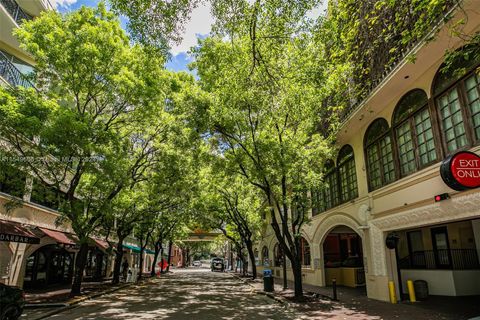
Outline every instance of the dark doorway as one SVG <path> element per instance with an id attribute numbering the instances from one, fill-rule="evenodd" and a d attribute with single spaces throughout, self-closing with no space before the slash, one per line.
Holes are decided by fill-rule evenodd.
<path id="1" fill-rule="evenodd" d="M 72 278 L 73 270 L 74 254 L 57 245 L 48 245 L 40 248 L 27 258 L 27 261 L 24 280 L 24 288 L 38 288 L 47 285 L 61 284 L 70 283 Z"/>
<path id="2" fill-rule="evenodd" d="M 451 269 L 452 265 L 451 262 L 450 249 L 449 244 L 447 227 L 437 227 L 437 228 L 431 228 L 432 242 L 434 253 L 435 260 L 437 268 L 444 269 Z"/>
<path id="3" fill-rule="evenodd" d="M 337 226 L 326 236 L 322 245 L 323 247 L 325 274 L 325 281 L 326 285 L 331 285 L 334 278 L 337 284 L 350 287 L 361 287 L 365 286 L 365 275 L 363 265 L 363 260 L 362 239 L 355 231 L 348 227 L 344 226 Z"/>

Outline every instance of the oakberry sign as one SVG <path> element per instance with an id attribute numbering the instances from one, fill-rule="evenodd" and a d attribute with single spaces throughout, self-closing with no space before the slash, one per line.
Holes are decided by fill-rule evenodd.
<path id="1" fill-rule="evenodd" d="M 480 156 L 472 152 L 462 151 L 450 156 L 443 160 L 440 168 L 440 172 L 443 180 L 448 186 L 457 191 L 461 191 L 480 187 Z"/>

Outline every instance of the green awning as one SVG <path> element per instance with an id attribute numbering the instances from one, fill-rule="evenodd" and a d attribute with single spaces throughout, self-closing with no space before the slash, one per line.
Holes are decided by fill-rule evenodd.
<path id="1" fill-rule="evenodd" d="M 127 244 L 123 244 L 123 247 L 129 249 L 130 249 L 134 252 L 136 253 L 140 253 L 141 252 L 141 248 L 137 246 Z"/>
<path id="2" fill-rule="evenodd" d="M 127 244 L 123 244 L 123 247 L 131 250 L 136 253 L 140 253 L 141 252 L 141 248 L 137 246 Z M 151 250 L 146 248 L 145 250 L 144 248 L 144 252 L 148 254 L 154 254 L 155 252 Z"/>

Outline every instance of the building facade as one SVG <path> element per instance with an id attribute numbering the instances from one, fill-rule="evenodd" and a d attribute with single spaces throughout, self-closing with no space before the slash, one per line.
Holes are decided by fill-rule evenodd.
<path id="1" fill-rule="evenodd" d="M 438 26 L 438 33 L 433 41 L 423 41 L 414 46 L 411 53 L 415 54 L 415 63 L 406 58 L 395 65 L 364 101 L 359 104 L 346 118 L 337 137 L 339 150 L 338 157 L 332 160 L 325 176 L 326 188 L 320 192 L 312 192 L 311 221 L 303 228 L 303 278 L 305 283 L 322 286 L 329 285 L 334 277 L 338 284 L 353 287 L 366 287 L 367 297 L 389 301 L 388 281 L 394 281 L 397 289 L 406 292 L 406 280 L 426 280 L 431 294 L 449 296 L 480 295 L 480 188 L 456 192 L 441 179 L 440 168 L 442 161 L 450 155 L 466 150 L 480 155 L 480 61 L 470 57 L 458 58 L 454 65 L 462 68 L 462 72 L 450 73 L 441 71 L 447 50 L 454 51 L 465 45 L 464 38 L 451 35 L 451 24 L 463 18 L 462 33 L 473 35 L 480 31 L 479 0 L 465 0 L 454 12 L 451 21 Z M 281 278 L 281 254 L 273 231 L 266 222 L 267 227 L 256 249 L 260 263 L 274 269 L 274 275 Z M 386 239 L 393 236 L 398 239 L 397 249 L 387 249 Z M 290 271 L 287 277 L 294 279 Z"/>
<path id="2" fill-rule="evenodd" d="M 57 195 L 59 191 L 45 185 L 10 166 L 7 159 L 0 159 L 0 282 L 10 285 L 31 288 L 71 283 L 76 255 L 79 249 L 78 239 L 67 220 L 61 218 L 58 208 Z M 0 86 L 14 86 L 35 87 L 28 77 L 33 71 L 34 61 L 20 46 L 12 31 L 24 21 L 33 19 L 43 11 L 55 9 L 48 0 L 0 0 Z M 91 236 L 84 279 L 98 281 L 112 276 L 114 255 L 113 249 L 114 243 L 110 243 L 99 237 Z M 153 260 L 153 251 L 146 250 L 143 266 L 139 266 L 139 257 L 140 251 L 136 239 L 129 239 L 124 248 L 124 253 L 131 269 L 137 273 L 141 270 L 146 273 L 150 270 Z"/>

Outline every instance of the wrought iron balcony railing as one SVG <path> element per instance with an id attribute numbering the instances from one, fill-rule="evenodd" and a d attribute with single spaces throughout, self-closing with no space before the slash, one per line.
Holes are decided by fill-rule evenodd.
<path id="1" fill-rule="evenodd" d="M 33 19 L 33 17 L 22 10 L 21 8 L 15 0 L 0 0 L 0 3 L 18 24 L 20 24 L 22 20 L 29 20 Z"/>
<path id="2" fill-rule="evenodd" d="M 0 52 L 0 76 L 13 86 L 22 86 L 27 88 L 32 87 L 34 88 L 34 86 L 15 66 L 10 60 L 8 56 L 1 51 Z M 0 0 L 1 2 L 5 0 Z"/>
<path id="3" fill-rule="evenodd" d="M 480 269 L 480 262 L 478 258 L 478 251 L 475 249 L 449 249 L 451 250 L 441 249 L 443 250 L 438 250 L 416 251 L 405 257 L 400 260 L 399 265 L 401 269 L 444 269 L 457 270 Z"/>

